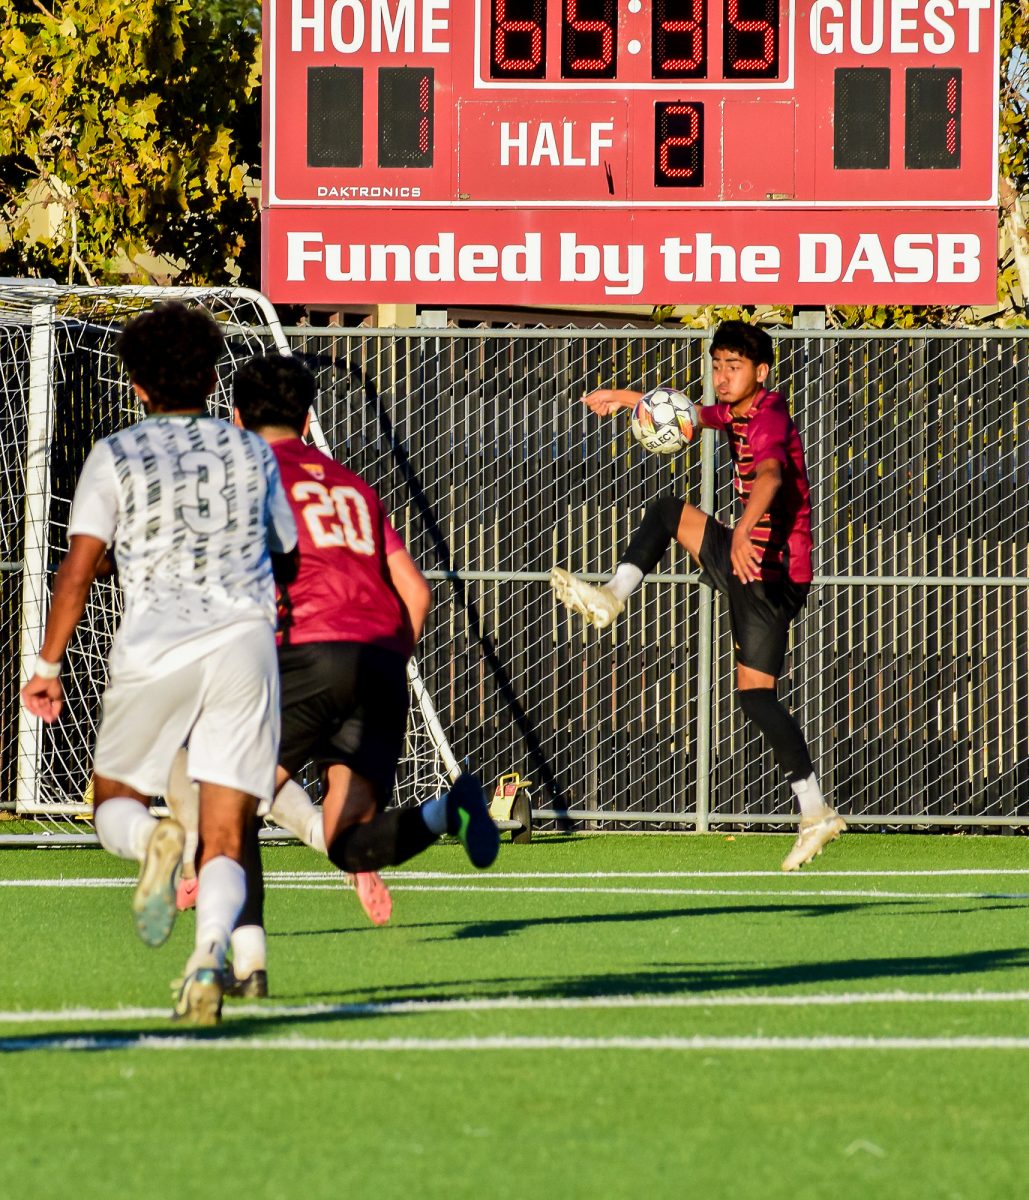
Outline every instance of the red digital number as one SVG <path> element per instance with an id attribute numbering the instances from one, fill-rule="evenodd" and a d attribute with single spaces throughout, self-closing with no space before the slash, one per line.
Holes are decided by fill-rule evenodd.
<path id="1" fill-rule="evenodd" d="M 422 115 L 419 121 L 418 131 L 419 149 L 424 155 L 429 150 L 430 142 L 430 121 L 429 117 L 432 80 L 431 74 L 426 74 L 421 77 L 419 88 L 419 111 Z"/>
<path id="2" fill-rule="evenodd" d="M 699 187 L 703 185 L 703 104 L 675 102 L 658 102 L 655 106 L 655 185 L 659 187 Z"/>
<path id="3" fill-rule="evenodd" d="M 615 0 L 564 0 L 562 16 L 562 77 L 567 78 L 602 78 L 614 76 L 616 57 L 616 21 Z M 592 15 L 582 13 L 583 8 L 594 10 Z"/>
<path id="4" fill-rule="evenodd" d="M 948 119 L 946 125 L 946 145 L 948 154 L 955 155 L 958 147 L 957 125 L 958 103 L 958 83 L 956 75 L 952 75 L 947 81 L 947 107 Z"/>
<path id="5" fill-rule="evenodd" d="M 493 0 L 491 22 L 491 78 L 544 78 L 546 68 L 545 56 L 546 0 Z"/>
<path id="6" fill-rule="evenodd" d="M 706 76 L 706 47 L 705 0 L 653 0 L 652 17 L 652 73 L 655 78 L 697 78 Z"/>
<path id="7" fill-rule="evenodd" d="M 725 15 L 723 64 L 725 78 L 769 78 L 778 74 L 778 43 L 779 23 L 778 0 L 726 0 Z"/>
<path id="8" fill-rule="evenodd" d="M 908 68 L 905 73 L 905 168 L 917 170 L 955 170 L 961 167 L 961 112 L 962 74 L 959 68 L 946 69 L 930 68 Z"/>

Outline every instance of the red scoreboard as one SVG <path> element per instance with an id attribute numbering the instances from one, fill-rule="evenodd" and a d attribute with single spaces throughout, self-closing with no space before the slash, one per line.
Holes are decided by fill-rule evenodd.
<path id="1" fill-rule="evenodd" d="M 997 249 L 996 178 L 1000 0 L 265 0 L 264 289 L 276 301 L 507 305 L 666 303 L 991 303 L 995 298 Z"/>

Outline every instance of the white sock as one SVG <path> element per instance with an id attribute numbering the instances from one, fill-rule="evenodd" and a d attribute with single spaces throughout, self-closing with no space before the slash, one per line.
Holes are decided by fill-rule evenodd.
<path id="1" fill-rule="evenodd" d="M 195 861 L 198 844 L 198 831 L 186 829 L 182 856 L 183 878 L 195 878 Z"/>
<path id="2" fill-rule="evenodd" d="M 288 780 L 277 792 L 268 815 L 280 826 L 323 855 L 327 853 L 323 824 L 322 812 L 312 801 L 304 789 L 296 781 Z"/>
<path id="3" fill-rule="evenodd" d="M 104 849 L 118 857 L 143 863 L 150 838 L 158 823 L 145 806 L 136 800 L 124 797 L 114 797 L 103 802 L 96 807 L 94 818 L 95 830 Z"/>
<path id="4" fill-rule="evenodd" d="M 791 788 L 799 804 L 802 819 L 820 816 L 825 805 L 824 799 L 816 775 L 812 773 L 805 779 L 793 782 Z"/>
<path id="5" fill-rule="evenodd" d="M 188 775 L 188 760 L 186 748 L 180 748 L 175 755 L 166 788 L 165 799 L 170 812 L 188 833 L 197 831 L 199 815 L 199 785 Z"/>
<path id="6" fill-rule="evenodd" d="M 240 864 L 224 855 L 213 858 L 205 863 L 198 874 L 198 888 L 196 906 L 196 934 L 195 949 L 187 964 L 186 973 L 190 973 L 199 966 L 223 966 L 232 931 L 246 899 L 246 884 L 244 868 Z"/>
<path id="7" fill-rule="evenodd" d="M 245 979 L 258 970 L 266 970 L 267 962 L 266 937 L 265 930 L 258 924 L 238 927 L 232 931 L 231 940 L 234 973 L 237 979 Z"/>
<path id="8" fill-rule="evenodd" d="M 420 805 L 418 810 L 427 829 L 433 834 L 442 835 L 447 832 L 447 805 L 448 793 L 444 793 L 439 796 L 424 802 Z"/>
<path id="9" fill-rule="evenodd" d="M 623 604 L 628 597 L 642 582 L 644 578 L 644 572 L 635 565 L 627 563 L 619 563 L 614 576 L 608 581 L 607 586 Z"/>

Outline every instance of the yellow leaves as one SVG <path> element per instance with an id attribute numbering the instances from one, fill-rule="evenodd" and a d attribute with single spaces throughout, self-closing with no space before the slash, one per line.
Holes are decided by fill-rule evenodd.
<path id="1" fill-rule="evenodd" d="M 26 35 L 20 27 L 15 26 L 4 32 L 0 39 L 0 49 L 3 53 L 4 62 L 9 62 L 13 58 L 21 57 L 27 52 L 28 46 Z"/>
<path id="2" fill-rule="evenodd" d="M 234 196 L 239 196 L 243 194 L 245 187 L 247 171 L 247 167 L 242 164 L 235 164 L 230 170 L 227 181 L 230 194 Z"/>
<path id="3" fill-rule="evenodd" d="M 259 78 L 255 20 L 226 19 L 222 0 L 43 0 L 43 4 L 0 22 L 0 178 L 6 186 L 0 202 L 16 211 L 28 183 L 22 163 L 32 161 L 39 177 L 52 176 L 70 189 L 80 216 L 78 250 L 91 272 L 102 278 L 123 245 L 181 257 L 187 239 L 192 277 L 220 277 L 226 259 L 252 240 L 252 230 L 240 213 L 240 199 L 246 195 L 247 167 L 237 149 L 238 129 L 249 131 Z M 219 215 L 225 205 L 233 212 L 232 221 Z"/>

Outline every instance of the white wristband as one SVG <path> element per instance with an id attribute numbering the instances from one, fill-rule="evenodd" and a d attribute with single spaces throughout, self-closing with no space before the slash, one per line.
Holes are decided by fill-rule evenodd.
<path id="1" fill-rule="evenodd" d="M 62 661 L 52 662 L 45 660 L 41 655 L 37 657 L 34 668 L 34 672 L 36 676 L 46 679 L 55 679 L 60 675 L 62 667 Z"/>

